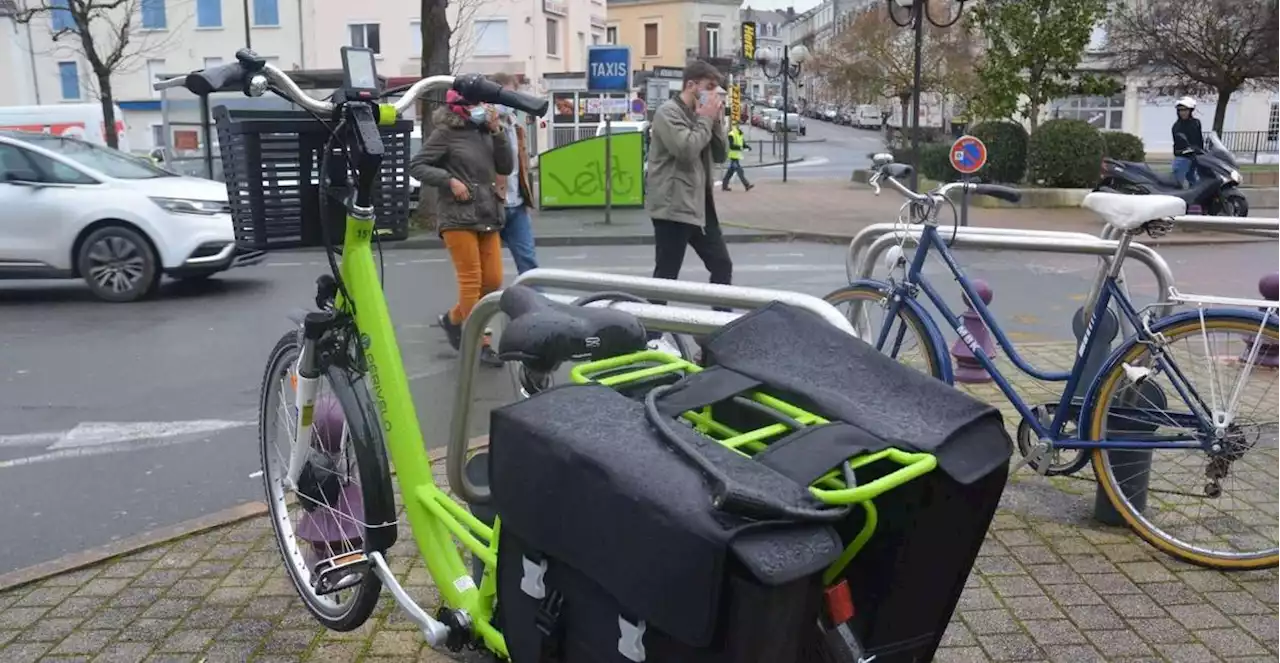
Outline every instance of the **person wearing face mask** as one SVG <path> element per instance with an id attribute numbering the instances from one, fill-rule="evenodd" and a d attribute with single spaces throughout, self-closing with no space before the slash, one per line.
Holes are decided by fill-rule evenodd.
<path id="1" fill-rule="evenodd" d="M 505 222 L 505 196 L 498 186 L 498 173 L 510 173 L 513 168 L 512 151 L 496 111 L 485 106 L 468 104 L 457 92 L 449 90 L 445 104 L 433 114 L 434 128 L 418 153 L 409 162 L 409 174 L 427 186 L 433 186 L 440 190 L 437 213 L 437 228 L 453 262 L 459 290 L 457 304 L 438 318 L 452 348 L 460 349 L 461 325 L 481 297 L 500 288 L 503 282 L 500 234 Z M 487 342 L 481 350 L 481 362 L 493 366 L 503 365 Z"/>
<path id="2" fill-rule="evenodd" d="M 519 274 L 538 267 L 529 210 L 533 203 L 529 175 L 530 166 L 524 126 L 517 120 L 514 109 L 499 105 L 499 114 L 504 132 L 511 149 L 514 165 L 511 171 L 498 174 L 498 184 L 505 197 L 505 223 L 500 234 L 510 253 Z M 516 90 L 516 78 L 504 72 L 491 76 L 492 80 L 509 90 Z"/>
<path id="3" fill-rule="evenodd" d="M 647 164 L 646 208 L 653 222 L 655 245 L 654 278 L 675 279 L 679 276 L 687 246 L 692 246 L 709 272 L 711 283 L 731 284 L 733 266 L 716 215 L 712 190 L 712 163 L 723 163 L 727 155 L 727 141 L 724 126 L 724 102 L 720 92 L 720 72 L 708 63 L 694 60 L 684 68 L 682 93 L 662 104 L 654 114 Z"/>

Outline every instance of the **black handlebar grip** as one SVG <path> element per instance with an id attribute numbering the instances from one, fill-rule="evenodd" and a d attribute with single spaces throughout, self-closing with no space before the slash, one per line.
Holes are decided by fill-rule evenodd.
<path id="1" fill-rule="evenodd" d="M 500 93 L 498 103 L 515 108 L 537 117 L 544 116 L 549 108 L 549 102 L 546 98 L 542 98 L 516 91 L 503 89 Z"/>
<path id="2" fill-rule="evenodd" d="M 245 74 L 245 69 L 239 62 L 236 62 L 189 73 L 185 78 L 184 85 L 188 90 L 197 95 L 203 96 L 216 92 L 231 89 L 237 89 L 242 85 Z"/>
<path id="3" fill-rule="evenodd" d="M 470 103 L 489 103 L 506 105 L 536 116 L 544 116 L 549 106 L 548 100 L 509 90 L 479 74 L 468 74 L 456 78 L 452 88 Z"/>
<path id="4" fill-rule="evenodd" d="M 909 164 L 895 163 L 891 163 L 883 166 L 883 172 L 887 175 L 896 179 L 902 179 L 910 177 L 914 171 L 913 167 Z"/>
<path id="5" fill-rule="evenodd" d="M 978 195 L 983 195 L 999 199 L 1011 203 L 1016 203 L 1020 202 L 1022 195 L 1020 190 L 1010 187 L 991 184 L 977 184 L 972 192 Z"/>

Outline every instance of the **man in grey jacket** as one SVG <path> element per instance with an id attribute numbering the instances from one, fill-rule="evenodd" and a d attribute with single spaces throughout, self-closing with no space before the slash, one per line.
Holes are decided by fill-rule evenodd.
<path id="1" fill-rule="evenodd" d="M 692 246 L 709 272 L 711 283 L 731 284 L 732 264 L 716 215 L 712 191 L 712 162 L 724 163 L 728 151 L 724 125 L 723 98 L 719 93 L 721 77 L 717 69 L 706 62 L 696 61 L 687 65 L 684 71 L 682 92 L 661 105 L 655 113 L 648 156 L 646 208 L 651 217 L 655 235 L 655 278 L 677 279 L 679 275 L 687 246 Z"/>

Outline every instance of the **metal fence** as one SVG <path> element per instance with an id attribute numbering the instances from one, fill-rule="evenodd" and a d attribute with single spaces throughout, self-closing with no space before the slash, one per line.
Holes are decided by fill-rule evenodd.
<path id="1" fill-rule="evenodd" d="M 1224 131 L 1219 137 L 1228 150 L 1241 157 L 1250 158 L 1256 164 L 1259 160 L 1259 155 L 1265 155 L 1276 156 L 1278 148 L 1277 139 L 1277 133 L 1273 131 Z"/>

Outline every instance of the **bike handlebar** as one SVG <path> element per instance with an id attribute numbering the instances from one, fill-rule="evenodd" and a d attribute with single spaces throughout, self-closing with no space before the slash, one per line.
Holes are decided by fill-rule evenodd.
<path id="1" fill-rule="evenodd" d="M 302 90 L 286 73 L 264 61 L 251 50 L 242 49 L 236 53 L 236 62 L 192 72 L 183 77 L 171 79 L 153 84 L 156 90 L 184 87 L 195 94 L 203 96 L 240 85 L 247 96 L 258 96 L 273 87 L 282 97 L 316 114 L 331 115 L 339 104 L 314 98 Z M 416 81 L 393 106 L 399 116 L 427 92 L 451 87 L 471 103 L 492 103 L 506 105 L 536 116 L 545 115 L 549 105 L 548 100 L 506 89 L 478 73 L 456 77 L 448 75 L 432 76 Z"/>
<path id="2" fill-rule="evenodd" d="M 931 204 L 937 200 L 945 199 L 950 192 L 957 189 L 965 190 L 973 195 L 982 195 L 1014 203 L 1021 201 L 1021 192 L 1017 189 L 1001 185 L 965 182 L 954 182 L 943 185 L 932 192 L 922 194 L 914 191 L 899 181 L 899 177 L 909 177 L 914 170 L 910 165 L 897 163 L 886 163 L 876 168 L 869 183 L 879 195 L 880 190 L 879 181 L 884 181 L 911 201 Z"/>

